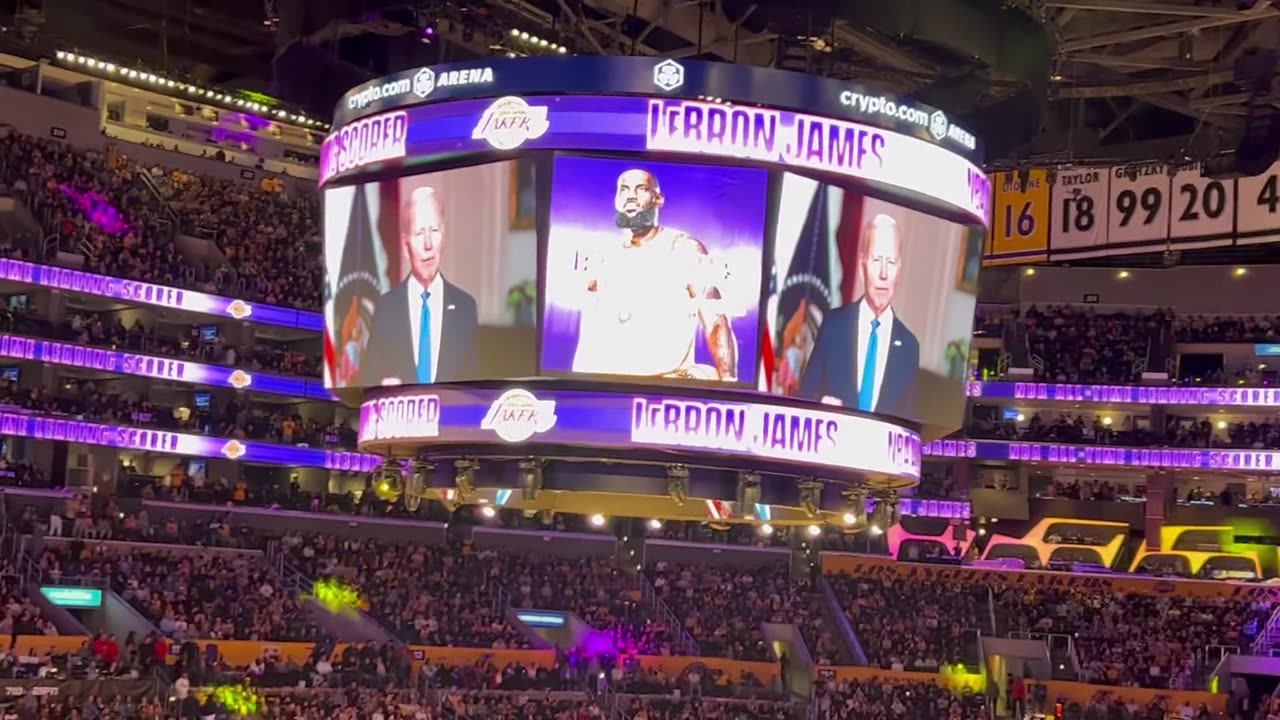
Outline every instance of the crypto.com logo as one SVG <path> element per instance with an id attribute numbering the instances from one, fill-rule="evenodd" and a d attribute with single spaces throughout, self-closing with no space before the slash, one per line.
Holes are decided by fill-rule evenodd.
<path id="1" fill-rule="evenodd" d="M 935 139 L 940 141 L 947 137 L 948 133 L 949 125 L 946 115 L 941 111 L 936 111 L 930 116 L 929 129 L 930 133 Z"/>
<path id="2" fill-rule="evenodd" d="M 669 92 L 683 85 L 685 72 L 683 66 L 674 60 L 668 59 L 655 66 L 653 78 L 654 84 L 662 90 Z"/>

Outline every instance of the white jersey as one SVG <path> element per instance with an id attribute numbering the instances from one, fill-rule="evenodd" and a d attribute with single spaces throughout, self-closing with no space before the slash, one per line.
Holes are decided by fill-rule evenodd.
<path id="1" fill-rule="evenodd" d="M 709 282 L 710 261 L 698 242 L 685 233 L 667 228 L 659 228 L 655 236 L 638 245 L 633 245 L 631 233 L 625 231 L 619 243 L 606 246 L 589 258 L 584 289 L 594 286 L 582 304 L 578 343 L 573 364 L 574 372 L 642 376 L 662 376 L 689 369 L 694 364 L 695 340 L 699 327 L 699 311 L 707 301 L 706 292 L 715 282 Z"/>

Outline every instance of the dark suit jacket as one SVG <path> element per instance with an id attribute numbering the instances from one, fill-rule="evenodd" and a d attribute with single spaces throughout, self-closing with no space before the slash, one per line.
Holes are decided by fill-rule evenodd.
<path id="1" fill-rule="evenodd" d="M 858 404 L 858 357 L 864 350 L 858 347 L 858 334 L 861 299 L 833 310 L 825 316 L 801 380 L 800 396 L 817 401 L 826 396 L 838 397 L 846 408 L 856 409 Z M 885 370 L 874 412 L 909 418 L 913 413 L 916 376 L 919 366 L 919 341 L 899 317 L 895 317 L 889 344 Z"/>
<path id="2" fill-rule="evenodd" d="M 409 316 L 408 282 L 396 286 L 379 297 L 375 305 L 369 343 L 361 360 L 360 381 L 364 387 L 380 386 L 385 378 L 397 378 L 404 384 L 416 384 L 417 372 L 412 344 L 412 324 L 420 321 Z M 435 376 L 435 382 L 449 382 L 471 379 L 476 361 L 474 346 L 478 317 L 476 304 L 473 296 L 443 279 L 443 312 L 440 345 Z"/>

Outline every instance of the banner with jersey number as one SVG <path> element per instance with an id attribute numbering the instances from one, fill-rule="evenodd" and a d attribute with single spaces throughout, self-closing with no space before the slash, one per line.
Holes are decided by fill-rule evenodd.
<path id="1" fill-rule="evenodd" d="M 1280 241 L 1280 162 L 1260 176 L 1223 181 L 1202 176 L 1199 164 L 1171 166 L 1162 162 L 1113 166 L 1061 168 L 1051 175 L 1046 169 L 1033 169 L 1029 173 L 999 172 L 991 176 L 994 193 L 991 231 L 984 259 L 986 265 L 1013 264 L 1262 243 Z"/>

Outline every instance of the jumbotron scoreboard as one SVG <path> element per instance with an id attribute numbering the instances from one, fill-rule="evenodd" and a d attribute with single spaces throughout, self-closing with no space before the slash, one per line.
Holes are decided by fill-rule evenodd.
<path id="1" fill-rule="evenodd" d="M 325 385 L 344 402 L 359 407 L 360 450 L 386 457 L 380 483 L 415 504 L 424 498 L 545 513 L 567 512 L 739 522 L 863 524 L 869 509 L 883 520 L 901 510 L 948 517 L 954 510 L 898 500 L 920 477 L 922 445 L 956 429 L 963 418 L 970 333 L 992 194 L 977 138 L 941 111 L 841 81 L 751 66 L 638 57 L 542 57 L 416 68 L 354 88 L 341 101 L 321 158 L 326 276 Z"/>

